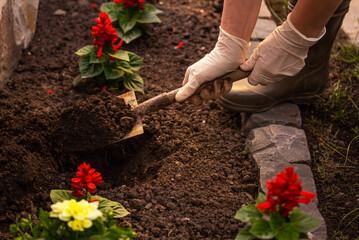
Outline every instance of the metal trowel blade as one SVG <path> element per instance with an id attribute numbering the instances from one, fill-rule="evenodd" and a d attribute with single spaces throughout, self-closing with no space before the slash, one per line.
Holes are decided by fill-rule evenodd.
<path id="1" fill-rule="evenodd" d="M 131 138 L 135 136 L 140 135 L 144 133 L 141 117 L 138 115 L 136 115 L 136 117 L 134 125 L 131 131 L 124 137 L 119 141 L 122 141 L 126 139 Z M 124 99 L 126 104 L 130 104 L 132 110 L 134 108 L 138 105 L 134 91 L 130 91 L 128 92 L 120 95 L 117 97 Z"/>

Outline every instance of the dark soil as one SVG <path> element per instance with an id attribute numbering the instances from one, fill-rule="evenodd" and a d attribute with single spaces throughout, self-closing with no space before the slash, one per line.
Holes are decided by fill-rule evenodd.
<path id="1" fill-rule="evenodd" d="M 85 160 L 103 175 L 104 182 L 98 188 L 97 194 L 123 204 L 132 213 L 124 219 L 137 231 L 138 239 L 234 239 L 242 224 L 234 219 L 235 212 L 244 204 L 252 203 L 258 192 L 258 171 L 255 164 L 249 160 L 244 147 L 245 138 L 240 132 L 240 115 L 225 110 L 212 101 L 198 107 L 188 104 L 174 104 L 162 110 L 143 116 L 144 134 L 110 146 L 89 151 L 73 151 L 91 143 L 91 135 L 101 136 L 103 130 L 113 132 L 119 130 L 118 119 L 107 117 L 113 122 L 101 122 L 100 115 L 91 115 L 92 120 L 83 125 L 83 121 L 69 121 L 73 125 L 60 124 L 68 115 L 76 114 L 80 102 L 88 103 L 100 95 L 101 87 L 94 86 L 78 89 L 72 88 L 72 80 L 78 76 L 78 57 L 73 52 L 84 46 L 92 43 L 91 28 L 99 12 L 100 0 L 40 1 L 36 34 L 28 49 L 24 50 L 22 58 L 13 76 L 0 92 L 0 149 L 1 175 L 0 200 L 0 239 L 8 239 L 8 227 L 18 217 L 26 217 L 29 213 L 35 220 L 40 207 L 49 210 L 50 202 L 49 194 L 51 189 L 70 189 L 70 183 L 78 165 Z M 162 23 L 151 26 L 153 35 L 136 40 L 123 48 L 144 57 L 144 63 L 139 73 L 145 82 L 145 95 L 137 94 L 137 101 L 142 102 L 161 93 L 180 87 L 186 68 L 212 49 L 217 39 L 220 19 L 220 2 L 183 0 L 167 0 L 155 5 L 164 12 L 160 16 Z M 315 160 L 313 167 L 316 180 L 321 211 L 327 222 L 329 237 L 335 233 L 339 222 L 344 215 L 358 206 L 358 143 L 354 141 L 349 152 L 349 159 L 344 168 L 334 164 L 335 170 L 327 170 L 331 175 L 320 174 L 318 163 L 327 161 L 322 151 L 323 142 L 317 137 L 315 130 L 332 128 L 327 140 L 335 136 L 336 143 L 345 148 L 353 136 L 349 129 L 355 125 L 355 111 L 349 111 L 348 121 L 333 121 L 329 114 L 323 114 L 322 99 L 310 105 L 301 105 L 303 116 L 303 127 L 308 135 L 309 144 Z M 355 239 L 359 229 L 357 220 L 346 228 L 342 228 L 344 239 Z M 333 162 L 346 160 L 335 152 L 329 158 Z M 332 62 L 332 68 L 342 72 L 344 67 L 338 62 Z M 57 9 L 66 10 L 66 16 L 53 15 Z M 354 92 L 359 97 L 358 82 L 352 81 Z M 70 135 L 78 132 L 88 137 L 80 139 Z M 337 71 L 331 74 L 331 84 L 337 80 Z M 320 119 L 317 126 L 310 120 L 315 117 Z M 67 144 L 75 147 L 69 151 L 62 147 Z M 183 48 L 176 49 L 178 42 L 184 42 Z M 100 104 L 97 112 L 106 111 Z M 99 147 L 107 145 L 97 139 Z M 92 2 L 97 3 L 97 8 L 90 8 Z M 354 218 L 346 218 L 344 226 Z M 70 136 L 67 142 L 63 141 L 66 135 Z M 117 101 L 111 96 L 111 104 Z M 91 104 L 82 106 L 91 109 Z M 340 128 L 340 134 L 334 133 Z M 48 89 L 54 94 L 47 94 Z M 55 131 L 60 128 L 65 132 Z M 91 123 L 94 127 L 86 127 Z"/>
<path id="2" fill-rule="evenodd" d="M 135 122 L 136 115 L 130 112 L 131 107 L 125 103 L 124 99 L 115 96 L 103 90 L 100 94 L 97 94 L 75 103 L 74 107 L 67 110 L 62 114 L 59 120 L 55 123 L 55 127 L 53 137 L 60 148 L 70 151 L 75 151 L 94 150 L 102 148 L 125 137 L 126 134 L 130 132 Z"/>
<path id="3" fill-rule="evenodd" d="M 242 205 L 253 202 L 258 192 L 258 172 L 254 163 L 249 161 L 244 146 L 245 138 L 240 133 L 240 116 L 224 110 L 214 102 L 209 102 L 199 107 L 188 104 L 173 104 L 165 109 L 143 116 L 144 134 L 104 148 L 77 152 L 83 145 L 96 144 L 101 147 L 105 145 L 98 136 L 117 132 L 119 126 L 105 106 L 105 102 L 115 104 L 114 97 L 109 101 L 96 102 L 102 89 L 96 86 L 74 89 L 71 82 L 79 75 L 78 62 L 79 58 L 73 53 L 81 47 L 92 43 L 91 28 L 99 14 L 100 0 L 94 1 L 98 7 L 94 9 L 90 7 L 92 2 L 84 0 L 40 1 L 36 34 L 28 49 L 23 51 L 23 56 L 13 76 L 0 92 L 0 127 L 1 131 L 0 146 L 1 177 L 0 198 L 0 239 L 7 239 L 8 226 L 14 222 L 16 217 L 25 217 L 29 214 L 36 220 L 40 207 L 49 210 L 50 202 L 49 194 L 51 189 L 70 189 L 70 183 L 78 165 L 85 161 L 89 163 L 101 173 L 105 182 L 99 186 L 98 194 L 123 204 L 132 213 L 124 220 L 133 226 L 139 239 L 233 239 L 243 224 L 233 218 L 236 212 Z M 167 1 L 155 5 L 164 11 L 160 16 L 163 23 L 151 26 L 153 35 L 139 39 L 122 47 L 143 57 L 144 63 L 139 73 L 145 81 L 145 95 L 137 94 L 138 103 L 162 93 L 180 87 L 186 68 L 212 49 L 218 36 L 219 15 L 210 1 L 185 1 Z M 66 10 L 66 15 L 54 16 L 56 9 Z M 184 47 L 176 49 L 178 42 L 184 42 Z M 101 113 L 105 115 L 109 122 L 102 121 Z M 84 122 L 81 113 L 91 119 Z M 62 146 L 72 146 L 71 152 Z"/>

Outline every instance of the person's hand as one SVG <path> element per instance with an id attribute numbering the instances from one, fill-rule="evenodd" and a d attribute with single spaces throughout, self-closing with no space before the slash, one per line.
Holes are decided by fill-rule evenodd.
<path id="1" fill-rule="evenodd" d="M 278 27 L 263 41 L 259 44 L 247 61 L 240 66 L 241 69 L 245 71 L 252 71 L 248 78 L 248 82 L 253 85 L 266 85 L 272 82 L 282 81 L 286 76 L 293 76 L 300 72 L 300 70 L 304 67 L 309 47 L 315 44 L 325 33 L 325 27 L 317 38 L 309 38 L 300 33 L 293 25 L 290 20 L 290 13 L 285 21 L 282 25 Z"/>
<path id="2" fill-rule="evenodd" d="M 182 85 L 183 86 L 176 95 L 176 102 L 182 102 L 191 96 L 199 87 L 199 86 L 205 82 L 210 81 L 227 73 L 236 70 L 245 60 L 247 52 L 249 48 L 249 43 L 228 33 L 221 28 L 220 29 L 218 40 L 214 49 L 199 61 L 187 68 L 187 70 Z M 219 87 L 215 89 L 226 89 L 226 87 Z M 215 95 L 221 96 L 217 92 Z"/>

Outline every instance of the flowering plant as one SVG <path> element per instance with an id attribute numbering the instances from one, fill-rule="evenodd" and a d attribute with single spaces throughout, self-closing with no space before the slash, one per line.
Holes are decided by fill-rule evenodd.
<path id="1" fill-rule="evenodd" d="M 53 203 L 51 206 L 52 211 L 48 212 L 40 209 L 38 224 L 33 225 L 30 215 L 27 219 L 23 218 L 19 221 L 17 218 L 15 224 L 10 225 L 10 234 L 16 235 L 16 240 L 45 239 L 43 240 L 64 239 L 74 240 L 81 239 L 106 239 L 110 240 L 125 239 L 134 239 L 135 233 L 129 228 L 118 227 L 115 218 L 120 218 L 130 214 L 120 203 L 111 201 L 105 198 L 98 196 L 91 196 L 96 190 L 96 185 L 102 182 L 102 175 L 85 162 L 78 167 L 75 178 L 72 178 L 72 191 L 62 190 L 51 190 L 50 197 Z"/>
<path id="2" fill-rule="evenodd" d="M 101 11 L 107 12 L 114 23 L 120 38 L 124 40 L 127 44 L 135 39 L 140 37 L 143 32 L 150 34 L 147 28 L 147 24 L 152 23 L 157 23 L 161 22 L 157 15 L 162 12 L 153 6 L 144 2 L 144 0 L 114 0 L 114 2 L 104 3 L 101 6 Z"/>
<path id="3" fill-rule="evenodd" d="M 294 168 L 290 166 L 283 171 L 276 175 L 275 179 L 266 182 L 268 189 L 267 195 L 259 194 L 256 205 L 248 205 L 243 207 L 236 213 L 235 218 L 247 223 L 247 227 L 240 231 L 235 240 L 268 239 L 272 239 L 285 240 L 289 239 L 294 240 L 301 238 L 307 238 L 307 232 L 319 225 L 319 220 L 312 217 L 301 212 L 299 207 L 299 203 L 309 204 L 311 200 L 315 197 L 315 193 L 310 193 L 302 190 L 301 182 L 297 181 L 299 180 L 298 175 L 294 172 Z"/>
<path id="4" fill-rule="evenodd" d="M 134 53 L 118 49 L 123 45 L 123 40 L 120 40 L 107 13 L 101 12 L 96 20 L 97 25 L 92 27 L 92 35 L 94 39 L 93 45 L 88 45 L 78 50 L 75 54 L 81 56 L 79 64 L 80 76 L 74 80 L 73 84 L 76 86 L 85 79 L 97 77 L 101 86 L 108 86 L 114 89 L 118 89 L 123 86 L 129 90 L 139 91 L 143 92 L 143 79 L 134 71 L 138 71 L 142 65 L 143 59 Z"/>

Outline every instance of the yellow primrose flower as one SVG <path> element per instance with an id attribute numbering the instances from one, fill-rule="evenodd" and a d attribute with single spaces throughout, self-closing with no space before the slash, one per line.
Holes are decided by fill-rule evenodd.
<path id="1" fill-rule="evenodd" d="M 102 211 L 98 210 L 98 206 L 99 202 L 93 202 L 89 203 L 88 201 L 84 200 L 78 202 L 73 199 L 70 200 L 65 200 L 62 202 L 58 202 L 52 205 L 51 204 L 52 212 L 50 212 L 50 217 L 55 217 L 60 219 L 60 220 L 68 222 L 68 226 L 75 231 L 82 231 L 86 228 L 92 227 L 92 220 L 99 218 L 97 217 L 102 217 Z"/>
<path id="2" fill-rule="evenodd" d="M 89 220 L 72 220 L 74 221 L 70 221 L 69 220 L 68 225 L 72 230 L 77 231 L 84 231 L 84 228 L 88 228 L 92 226 L 92 222 Z"/>

